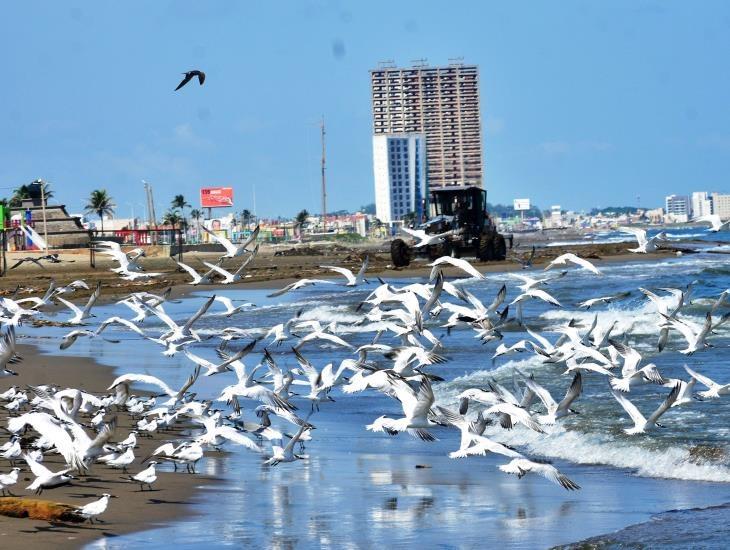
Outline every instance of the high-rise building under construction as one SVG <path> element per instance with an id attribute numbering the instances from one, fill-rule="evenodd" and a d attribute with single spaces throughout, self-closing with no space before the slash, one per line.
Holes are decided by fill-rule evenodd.
<path id="1" fill-rule="evenodd" d="M 474 65 L 453 64 L 441 67 L 416 66 L 408 68 L 382 67 L 371 71 L 373 134 L 424 134 L 426 141 L 427 187 L 454 185 L 483 185 L 481 132 L 478 67 Z"/>

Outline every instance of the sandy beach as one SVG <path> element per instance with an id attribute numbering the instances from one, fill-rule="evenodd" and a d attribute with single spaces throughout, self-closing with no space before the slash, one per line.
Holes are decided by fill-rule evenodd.
<path id="1" fill-rule="evenodd" d="M 94 269 L 89 264 L 89 250 L 59 251 L 60 264 L 50 264 L 48 271 L 26 262 L 0 278 L 0 294 L 9 295 L 20 285 L 19 296 L 43 294 L 52 278 L 59 286 L 77 279 L 103 282 L 102 300 L 108 300 L 136 291 L 154 291 L 173 286 L 177 296 L 194 289 L 249 288 L 270 288 L 304 278 L 335 278 L 340 276 L 320 266 L 335 265 L 357 270 L 365 257 L 369 258 L 368 276 L 372 277 L 388 278 L 419 277 L 429 273 L 428 260 L 417 258 L 406 268 L 393 268 L 387 245 L 348 246 L 328 243 L 323 245 L 264 245 L 242 281 L 232 285 L 201 285 L 194 287 L 187 284 L 190 279 L 187 273 L 179 269 L 172 258 L 155 250 L 141 262 L 146 270 L 164 274 L 149 281 L 125 281 L 109 270 L 118 264 L 97 253 Z M 664 250 L 649 254 L 633 254 L 627 251 L 627 243 L 596 243 L 579 246 L 559 246 L 537 249 L 533 263 L 535 267 L 543 266 L 562 253 L 573 252 L 587 258 L 599 265 L 606 262 L 647 261 L 675 256 L 675 250 Z M 522 267 L 513 257 L 525 257 L 530 254 L 532 241 L 516 241 L 514 249 L 503 262 L 481 262 L 469 259 L 479 270 L 486 273 L 493 272 L 518 271 Z M 202 262 L 216 262 L 222 253 L 216 252 L 186 252 L 184 262 L 201 272 L 206 269 Z M 29 254 L 17 252 L 8 255 L 8 265 L 13 265 L 15 259 Z M 74 293 L 74 299 L 89 296 L 89 292 L 81 289 Z M 236 268 L 237 260 L 228 260 L 221 265 L 225 268 Z M 458 271 L 446 268 L 446 276 L 453 275 Z"/>
<path id="2" fill-rule="evenodd" d="M 195 494 L 197 486 L 214 484 L 216 479 L 196 473 L 195 482 L 191 483 L 190 475 L 181 471 L 172 474 L 172 466 L 162 465 L 158 466 L 158 478 L 152 489 L 141 491 L 138 484 L 128 481 L 122 471 L 96 463 L 88 475 L 69 485 L 47 490 L 39 497 L 24 489 L 33 479 L 21 461 L 22 472 L 18 483 L 12 490 L 15 495 L 52 500 L 58 502 L 80 506 L 98 498 L 104 493 L 115 495 L 100 523 L 88 524 L 50 524 L 44 521 L 0 517 L 0 547 L 8 549 L 35 548 L 77 548 L 100 537 L 114 537 L 121 534 L 155 527 L 181 517 L 195 514 Z M 19 345 L 18 350 L 25 360 L 16 367 L 19 375 L 10 382 L 22 387 L 40 384 L 56 384 L 62 387 L 74 387 L 96 394 L 103 394 L 115 375 L 112 368 L 95 362 L 92 357 L 55 356 L 40 354 L 35 346 Z M 132 474 L 146 468 L 140 463 L 162 440 L 175 437 L 173 432 L 161 432 L 152 437 L 140 437 L 135 452 L 136 460 L 127 470 Z M 115 442 L 124 439 L 132 429 L 127 414 L 119 414 Z M 53 471 L 62 469 L 65 465 L 62 459 L 50 454 L 43 463 Z M 0 408 L 0 424 L 6 426 L 7 411 Z M 4 464 L 3 473 L 10 468 L 8 464 Z M 4 442 L 7 438 L 3 436 L 0 441 Z"/>

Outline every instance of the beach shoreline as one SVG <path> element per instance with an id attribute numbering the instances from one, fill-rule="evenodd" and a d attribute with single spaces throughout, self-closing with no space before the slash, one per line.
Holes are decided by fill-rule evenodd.
<path id="1" fill-rule="evenodd" d="M 336 281 L 343 277 L 321 266 L 332 265 L 347 267 L 356 272 L 365 257 L 369 257 L 368 279 L 375 280 L 379 277 L 388 280 L 427 276 L 430 272 L 427 259 L 416 259 L 406 268 L 394 268 L 390 263 L 390 254 L 377 247 L 345 247 L 337 245 L 310 250 L 305 246 L 292 255 L 275 255 L 280 251 L 273 247 L 264 247 L 247 271 L 248 276 L 240 282 L 228 285 L 215 284 L 189 285 L 189 274 L 178 269 L 171 257 L 158 255 L 145 258 L 141 263 L 147 271 L 165 273 L 149 281 L 125 281 L 109 270 L 117 265 L 102 255 L 97 255 L 95 268 L 89 267 L 87 251 L 61 252 L 62 264 L 53 264 L 54 276 L 32 264 L 24 264 L 0 278 L 0 295 L 10 295 L 18 288 L 18 297 L 43 294 L 53 279 L 60 286 L 77 279 L 102 283 L 102 293 L 99 304 L 122 298 L 132 292 L 160 291 L 172 286 L 174 298 L 198 291 L 209 291 L 213 289 L 276 289 L 302 278 L 316 278 Z M 673 258 L 677 255 L 673 249 L 646 254 L 634 254 L 627 251 L 628 243 L 605 243 L 576 246 L 558 246 L 538 249 L 532 264 L 538 270 L 560 254 L 572 252 L 589 259 L 597 266 L 619 262 L 639 262 Z M 474 259 L 467 259 L 484 274 L 521 271 L 522 267 L 512 256 L 527 257 L 531 249 L 528 242 L 515 247 L 515 252 L 502 262 L 481 262 Z M 220 257 L 219 253 L 204 253 L 190 252 L 185 254 L 184 261 L 200 271 L 205 268 L 203 261 L 214 262 Z M 94 285 L 89 285 L 91 290 L 77 289 L 72 296 L 72 301 L 89 296 Z M 463 273 L 446 265 L 444 272 L 447 277 L 462 277 Z M 229 263 L 223 263 L 224 267 L 234 267 Z"/>
<path id="2" fill-rule="evenodd" d="M 83 476 L 78 482 L 45 491 L 39 498 L 81 506 L 100 497 L 102 493 L 109 493 L 117 497 L 111 500 L 108 509 L 100 518 L 104 523 L 59 524 L 36 520 L 0 517 L 0 547 L 5 549 L 42 548 L 79 548 L 98 539 L 160 527 L 180 518 L 197 514 L 195 504 L 200 485 L 215 485 L 221 481 L 211 476 L 196 474 L 193 484 L 189 473 L 174 473 L 166 466 L 158 466 L 158 478 L 152 490 L 140 491 L 139 485 L 125 479 L 123 472 L 98 463 L 92 466 L 88 476 Z M 56 384 L 63 388 L 72 387 L 96 394 L 103 394 L 115 376 L 113 367 L 102 364 L 89 357 L 60 356 L 42 353 L 35 345 L 18 344 L 18 352 L 23 358 L 23 362 L 15 366 L 18 376 L 4 379 L 3 389 L 13 384 L 23 388 L 29 385 Z M 140 462 L 160 443 L 175 436 L 169 432 L 163 432 L 150 437 L 139 437 L 135 461 L 128 470 L 131 475 L 145 468 Z M 19 482 L 11 490 L 16 495 L 31 498 L 36 498 L 26 487 L 33 478 L 22 460 Z M 132 427 L 128 415 L 119 414 L 115 441 L 122 441 Z M 54 471 L 64 468 L 64 464 L 59 455 L 46 455 L 44 465 Z M 7 425 L 7 410 L 0 408 L 0 425 Z M 4 464 L 2 474 L 11 468 L 8 464 Z"/>

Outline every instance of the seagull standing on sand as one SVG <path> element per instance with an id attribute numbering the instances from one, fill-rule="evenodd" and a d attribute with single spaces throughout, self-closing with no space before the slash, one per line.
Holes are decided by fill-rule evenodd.
<path id="1" fill-rule="evenodd" d="M 140 484 L 140 491 L 144 491 L 144 486 L 147 485 L 148 489 L 152 491 L 152 484 L 157 480 L 157 476 L 155 466 L 159 463 L 155 461 L 151 461 L 147 468 L 132 476 L 129 479 L 136 482 Z"/>
<path id="2" fill-rule="evenodd" d="M 94 518 L 104 513 L 108 507 L 109 501 L 112 497 L 109 493 L 104 493 L 101 498 L 85 505 L 77 510 L 77 513 L 86 519 L 91 523 L 93 523 Z"/>
<path id="3" fill-rule="evenodd" d="M 18 479 L 18 475 L 21 469 L 15 466 L 8 474 L 4 474 L 0 475 L 0 491 L 2 492 L 2 496 L 5 496 L 6 492 L 10 495 L 13 496 L 9 489 L 11 487 L 17 483 Z"/>

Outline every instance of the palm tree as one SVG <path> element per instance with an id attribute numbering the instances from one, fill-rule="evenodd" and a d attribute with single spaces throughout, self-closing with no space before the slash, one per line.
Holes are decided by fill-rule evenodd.
<path id="1" fill-rule="evenodd" d="M 296 225 L 298 228 L 299 235 L 299 239 L 301 240 L 302 234 L 302 226 L 309 216 L 309 212 L 305 209 L 303 209 L 297 214 L 295 219 L 296 221 Z"/>
<path id="2" fill-rule="evenodd" d="M 163 225 L 168 225 L 172 226 L 172 235 L 175 235 L 176 226 L 180 226 L 184 219 L 180 216 L 179 212 L 175 209 L 169 209 L 164 215 L 162 221 Z M 173 244 L 173 238 L 170 238 L 171 244 Z"/>
<path id="3" fill-rule="evenodd" d="M 50 184 L 39 179 L 27 184 L 22 185 L 15 189 L 9 201 L 9 205 L 12 207 L 19 207 L 23 200 L 30 199 L 41 200 L 41 184 L 43 189 L 43 194 L 47 202 L 54 194 L 50 188 Z"/>
<path id="4" fill-rule="evenodd" d="M 242 223 L 247 226 L 249 225 L 252 214 L 249 209 L 244 209 L 241 213 Z"/>
<path id="5" fill-rule="evenodd" d="M 300 225 L 304 223 L 307 219 L 309 216 L 309 212 L 305 209 L 303 209 L 297 214 L 296 219 L 297 223 Z"/>
<path id="6" fill-rule="evenodd" d="M 182 217 L 183 223 L 179 224 L 184 228 L 187 224 L 184 223 L 185 219 L 185 208 L 191 206 L 186 200 L 182 194 L 180 194 L 175 196 L 171 202 L 171 206 L 173 210 L 180 209 L 182 213 Z"/>
<path id="7" fill-rule="evenodd" d="M 104 230 L 103 225 L 103 215 L 112 216 L 114 213 L 115 204 L 105 189 L 101 189 L 92 191 L 89 197 L 88 202 L 85 207 L 85 213 L 91 214 L 93 213 L 99 216 L 102 235 Z"/>

